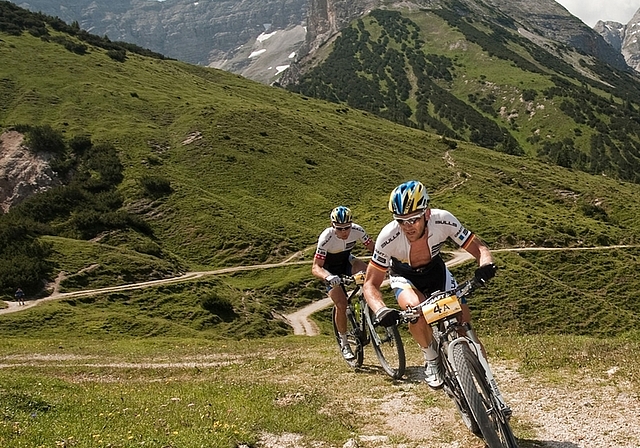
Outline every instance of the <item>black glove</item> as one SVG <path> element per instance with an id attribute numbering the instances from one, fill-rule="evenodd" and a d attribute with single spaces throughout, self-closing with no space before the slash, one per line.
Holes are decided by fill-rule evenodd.
<path id="1" fill-rule="evenodd" d="M 496 273 L 497 269 L 496 265 L 492 263 L 486 264 L 476 269 L 475 273 L 475 277 L 476 281 L 482 285 L 485 285 L 487 281 L 494 277 Z"/>
<path id="2" fill-rule="evenodd" d="M 396 325 L 399 319 L 400 315 L 399 311 L 397 309 L 393 309 L 386 307 L 381 307 L 376 313 L 374 324 L 375 326 L 381 325 L 387 327 L 391 326 Z"/>

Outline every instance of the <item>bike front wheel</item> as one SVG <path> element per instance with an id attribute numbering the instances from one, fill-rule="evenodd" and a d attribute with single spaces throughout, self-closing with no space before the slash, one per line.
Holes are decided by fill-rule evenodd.
<path id="1" fill-rule="evenodd" d="M 381 366 L 385 372 L 387 374 L 394 379 L 399 379 L 404 375 L 406 363 L 404 348 L 403 343 L 397 325 L 389 326 L 391 327 L 378 326 L 372 325 L 375 318 L 374 314 L 367 306 L 367 316 L 366 320 L 367 328 L 370 334 L 371 343 Z"/>
<path id="2" fill-rule="evenodd" d="M 487 383 L 484 371 L 479 361 L 470 348 L 466 343 L 458 343 L 453 350 L 453 361 L 460 385 L 469 407 L 479 428 L 483 438 L 489 448 L 518 448 L 515 438 L 512 432 L 507 419 L 499 408 L 492 391 Z"/>
<path id="3" fill-rule="evenodd" d="M 361 339 L 361 332 L 352 308 L 348 305 L 346 314 L 347 320 L 347 340 L 355 356 L 352 360 L 345 359 L 345 361 L 351 368 L 357 368 L 362 367 L 364 355 L 364 348 Z M 336 313 L 337 309 L 334 305 L 332 313 L 332 321 L 334 333 L 340 354 L 342 358 L 342 345 L 340 336 L 336 324 Z"/>
<path id="4" fill-rule="evenodd" d="M 464 423 L 471 432 L 478 437 L 482 437 L 482 434 L 467 403 L 466 399 L 455 374 L 455 372 L 446 355 L 446 353 L 441 353 L 444 371 L 444 389 L 447 394 L 454 402 Z"/>

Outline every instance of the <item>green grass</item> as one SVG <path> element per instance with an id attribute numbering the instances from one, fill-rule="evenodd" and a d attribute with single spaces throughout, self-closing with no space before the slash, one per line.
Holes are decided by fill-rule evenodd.
<path id="1" fill-rule="evenodd" d="M 3 417 L 0 421 L 0 442 L 3 446 L 22 447 L 59 446 L 88 447 L 128 446 L 235 447 L 242 443 L 252 446 L 267 434 L 274 436 L 293 434 L 300 438 L 295 446 L 341 446 L 349 439 L 362 435 L 385 434 L 382 424 L 384 406 L 393 394 L 426 410 L 430 408 L 455 416 L 453 405 L 442 392 L 433 392 L 411 380 L 392 381 L 380 371 L 372 351 L 366 350 L 364 370 L 353 372 L 341 361 L 331 336 L 271 338 L 265 340 L 213 342 L 200 338 L 165 338 L 100 341 L 90 338 L 82 341 L 60 334 L 58 338 L 4 337 L 1 342 L 0 393 Z M 528 376 L 542 387 L 578 386 L 584 378 L 594 376 L 615 366 L 621 367 L 608 381 L 637 391 L 640 384 L 633 353 L 638 353 L 638 343 L 628 342 L 622 345 L 607 339 L 541 336 L 536 338 L 519 337 L 511 339 L 484 337 L 491 358 L 496 362 L 519 363 L 519 375 Z M 453 423 L 437 424 L 431 440 L 447 440 L 470 444 L 477 443 L 456 416 Z M 535 447 L 540 442 L 525 415 L 516 415 L 512 423 L 523 448 Z M 421 356 L 412 344 L 407 344 L 409 372 L 420 363 Z M 395 444 L 421 443 L 394 430 L 387 433 Z"/>
<path id="2" fill-rule="evenodd" d="M 153 240 L 142 240 L 133 232 L 111 232 L 92 244 L 53 239 L 56 249 L 51 261 L 71 275 L 97 263 L 101 267 L 61 284 L 66 291 L 175 274 L 176 270 L 194 270 L 277 261 L 293 253 L 313 246 L 335 204 L 346 204 L 353 209 L 356 220 L 375 236 L 389 219 L 386 203 L 390 189 L 412 177 L 425 182 L 436 206 L 449 209 L 494 247 L 520 245 L 566 246 L 637 242 L 640 226 L 633 218 L 638 212 L 639 186 L 546 165 L 525 157 L 515 158 L 462 143 L 453 151 L 437 137 L 334 104 L 317 101 L 216 70 L 133 55 L 123 64 L 107 58 L 103 50 L 92 48 L 88 54 L 81 56 L 27 35 L 1 37 L 0 56 L 16 63 L 1 66 L 0 73 L 7 82 L 1 93 L 9 98 L 0 114 L 0 124 L 6 126 L 17 123 L 48 124 L 64 131 L 67 137 L 89 133 L 93 140 L 115 143 L 125 167 L 125 178 L 121 188 L 127 209 L 140 214 L 153 226 Z M 152 174 L 169 180 L 174 193 L 164 199 L 152 200 L 145 197 L 139 180 Z M 607 221 L 585 214 L 582 209 L 595 203 L 606 212 Z M 159 261 L 143 254 L 150 249 L 161 254 Z M 30 54 L 38 54 L 43 64 L 32 65 Z M 200 138 L 184 144 L 195 132 Z M 453 166 L 444 161 L 448 152 Z M 575 192 L 575 196 L 564 196 L 564 191 Z"/>
<path id="3" fill-rule="evenodd" d="M 86 288 L 90 283 L 92 288 L 98 288 L 112 286 L 118 284 L 162 278 L 169 276 L 178 276 L 180 272 L 171 261 L 148 255 L 143 254 L 127 247 L 131 240 L 121 246 L 108 244 L 108 236 L 99 243 L 51 236 L 41 238 L 47 243 L 51 244 L 53 251 L 52 257 L 56 262 L 56 271 L 66 273 L 59 292 L 66 292 Z"/>
<path id="4" fill-rule="evenodd" d="M 115 144 L 126 171 L 122 187 L 127 209 L 144 217 L 154 229 L 152 243 L 131 232 L 112 232 L 90 242 L 50 236 L 42 238 L 54 248 L 51 261 L 69 277 L 61 284 L 64 292 L 126 284 L 194 271 L 281 261 L 298 250 L 303 264 L 207 276 L 169 285 L 61 299 L 0 317 L 0 447 L 197 446 L 234 447 L 242 443 L 254 446 L 264 434 L 297 433 L 303 438 L 299 446 L 342 446 L 350 437 L 372 433 L 363 415 L 374 405 L 373 424 L 383 425 L 382 404 L 390 393 L 409 394 L 426 407 L 441 407 L 453 415 L 452 402 L 410 382 L 393 383 L 376 369 L 373 353 L 367 352 L 365 372 L 351 373 L 336 353 L 327 309 L 314 316 L 324 333 L 318 338 L 298 337 L 274 315 L 290 312 L 324 296 L 321 284 L 310 275 L 310 263 L 318 234 L 326 227 L 330 210 L 337 204 L 350 205 L 358 222 L 374 237 L 391 218 L 385 204 L 392 187 L 412 177 L 425 182 L 434 207 L 449 209 L 495 250 L 516 247 L 586 247 L 640 243 L 640 186 L 501 154 L 459 142 L 455 151 L 436 136 L 390 123 L 368 114 L 267 87 L 224 72 L 129 54 L 126 63 L 116 63 L 95 47 L 82 57 L 26 34 L 20 37 L 0 35 L 0 59 L 13 62 L 0 65 L 0 128 L 18 124 L 49 124 L 69 137 L 83 134 Z M 493 360 L 517 364 L 519 372 L 545 384 L 578 384 L 583 374 L 595 375 L 620 365 L 612 380 L 638 391 L 638 330 L 638 248 L 583 251 L 495 252 L 500 270 L 490 287 L 479 291 L 471 300 L 474 322 Z M 169 179 L 174 192 L 164 199 L 146 199 L 139 181 L 149 174 Z M 518 418 L 514 424 L 523 448 L 539 446 L 527 420 Z M 439 440 L 475 443 L 459 422 Z M 453 270 L 459 280 L 472 275 L 473 265 L 468 263 Z M 414 344 L 406 343 L 412 367 L 422 362 Z M 535 125 L 552 129 L 553 117 Z M 162 255 L 149 256 L 150 243 Z M 396 433 L 393 443 L 408 442 Z M 183 143 L 197 132 L 198 140 Z"/>

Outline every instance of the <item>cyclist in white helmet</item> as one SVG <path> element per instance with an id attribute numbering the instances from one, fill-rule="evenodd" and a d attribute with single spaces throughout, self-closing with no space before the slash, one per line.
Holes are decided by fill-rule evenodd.
<path id="1" fill-rule="evenodd" d="M 433 292 L 452 290 L 457 284 L 440 255 L 440 249 L 448 238 L 474 256 L 479 266 L 474 274 L 482 284 L 495 276 L 496 268 L 491 251 L 478 237 L 468 230 L 449 211 L 429 208 L 429 197 L 423 184 L 417 181 L 410 181 L 397 186 L 390 195 L 389 208 L 395 219 L 385 226 L 377 237 L 374 253 L 369 264 L 363 291 L 365 297 L 379 324 L 388 326 L 397 323 L 398 311 L 385 306 L 380 290 L 381 285 L 388 270 L 390 285 L 401 309 L 417 305 Z M 428 385 L 434 388 L 442 386 L 443 381 L 438 354 L 432 345 L 432 329 L 421 316 L 415 323 L 409 324 L 409 329 L 414 339 L 422 349 L 425 360 L 425 378 Z M 468 304 L 462 303 L 462 321 L 471 322 Z"/>
<path id="2" fill-rule="evenodd" d="M 340 286 L 340 275 L 350 275 L 367 270 L 367 264 L 350 253 L 359 239 L 369 251 L 373 252 L 374 242 L 362 227 L 353 223 L 351 210 L 344 206 L 338 206 L 330 213 L 331 226 L 324 230 L 319 237 L 312 267 L 312 275 L 326 282 L 328 294 L 336 306 L 336 326 L 341 339 L 342 353 L 346 360 L 354 360 L 355 356 L 347 340 L 347 324 L 346 315 L 347 299 L 343 290 Z"/>

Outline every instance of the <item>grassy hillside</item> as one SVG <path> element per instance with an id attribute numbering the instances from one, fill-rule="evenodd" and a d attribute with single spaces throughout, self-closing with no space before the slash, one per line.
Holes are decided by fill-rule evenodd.
<path id="1" fill-rule="evenodd" d="M 421 355 L 403 328 L 408 354 L 408 376 L 394 383 L 379 371 L 370 350 L 361 372 L 347 370 L 334 345 L 328 309 L 314 315 L 323 333 L 317 338 L 297 337 L 278 316 L 324 297 L 320 283 L 312 278 L 309 264 L 317 236 L 327 224 L 329 211 L 339 203 L 351 206 L 358 221 L 374 236 L 390 218 L 385 204 L 391 188 L 415 177 L 427 184 L 435 206 L 449 209 L 493 247 L 500 270 L 494 281 L 471 298 L 475 322 L 514 414 L 512 424 L 522 448 L 533 448 L 556 442 L 544 433 L 552 419 L 563 427 L 567 402 L 580 404 L 580 424 L 591 406 L 606 416 L 620 415 L 619 400 L 613 403 L 617 412 L 608 412 L 599 399 L 625 399 L 624 412 L 638 391 L 637 353 L 640 306 L 637 299 L 640 247 L 600 247 L 640 242 L 640 185 L 505 154 L 395 124 L 367 113 L 260 85 L 227 73 L 127 52 L 124 63 L 111 58 L 103 47 L 89 46 L 83 55 L 67 50 L 64 45 L 25 33 L 0 35 L 0 71 L 0 129 L 49 125 L 67 140 L 88 135 L 96 148 L 115 148 L 122 167 L 122 179 L 108 193 L 122 198 L 121 211 L 149 226 L 112 229 L 89 239 L 66 234 L 64 218 L 34 227 L 33 234 L 48 252 L 49 282 L 62 275 L 61 291 L 73 291 L 174 276 L 186 271 L 282 260 L 300 251 L 293 259 L 306 263 L 208 276 L 163 286 L 55 300 L 0 317 L 0 403 L 0 446 L 32 447 L 161 446 L 192 447 L 285 446 L 293 436 L 295 446 L 343 446 L 354 438 L 362 447 L 443 445 L 474 446 L 479 441 L 465 430 L 446 394 L 431 391 L 421 382 Z M 77 165 L 86 189 L 102 178 L 105 150 Z M 0 234 L 1 270 L 8 271 L 14 263 L 9 231 Z M 171 189 L 155 198 L 144 189 L 148 178 L 167 180 Z M 558 441 L 585 434 L 597 437 L 605 432 L 581 427 Z M 415 429 L 406 424 L 427 414 L 438 420 Z M 472 274 L 471 262 L 453 269 L 460 280 Z M 608 430 L 603 437 L 630 440 L 627 432 Z M 3 229 L 15 230 L 10 213 L 0 218 Z M 67 220 L 77 219 L 83 210 L 75 210 Z M 539 245 L 552 251 L 525 251 Z M 532 403 L 544 411 L 542 419 Z"/>
<path id="2" fill-rule="evenodd" d="M 149 224 L 150 236 L 131 229 L 108 231 L 89 241 L 50 232 L 40 240 L 52 246 L 50 282 L 63 270 L 69 279 L 62 281 L 62 291 L 121 284 L 174 275 L 185 271 L 281 260 L 299 250 L 308 261 L 318 234 L 328 223 L 328 213 L 336 204 L 350 205 L 357 220 L 374 236 L 390 218 L 385 204 L 391 188 L 410 178 L 421 179 L 428 187 L 435 207 L 447 208 L 495 248 L 532 246 L 561 247 L 637 244 L 640 236 L 638 185 L 543 163 L 528 156 L 516 157 L 392 123 L 371 114 L 255 83 L 228 73 L 128 52 L 124 63 L 109 57 L 105 49 L 90 45 L 84 54 L 74 53 L 58 43 L 25 33 L 17 35 L 0 34 L 0 59 L 13 61 L 0 66 L 0 124 L 4 130 L 16 125 L 48 125 L 70 138 L 89 135 L 96 144 L 107 143 L 116 147 L 124 172 L 118 188 L 125 210 Z M 138 336 L 168 333 L 179 335 L 205 331 L 212 336 L 255 336 L 290 332 L 270 312 L 292 309 L 319 297 L 321 289 L 305 265 L 284 273 L 280 270 L 231 276 L 146 292 L 131 292 L 90 299 L 69 300 L 1 319 L 2 331 L 17 335 L 28 331 L 28 321 L 66 323 L 83 334 L 129 334 Z M 611 251 L 500 255 L 501 271 L 494 290 L 487 291 L 480 318 L 490 329 L 508 315 L 508 328 L 526 332 L 621 333 L 634 330 L 636 280 L 630 275 L 619 283 L 609 265 L 632 272 L 638 264 L 634 250 Z M 172 193 L 153 199 L 144 194 L 143 180 L 151 175 L 169 181 Z M 592 303 L 612 292 L 625 304 L 621 322 L 615 322 L 620 309 L 601 301 L 606 319 L 593 319 Z M 535 303 L 546 303 L 549 285 L 554 285 L 554 302 L 548 317 Z M 604 328 L 574 320 L 576 312 L 588 322 L 610 322 Z M 46 334 L 47 324 L 37 328 Z M 577 273 L 591 271 L 589 278 Z"/>

